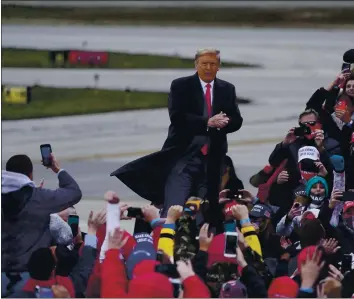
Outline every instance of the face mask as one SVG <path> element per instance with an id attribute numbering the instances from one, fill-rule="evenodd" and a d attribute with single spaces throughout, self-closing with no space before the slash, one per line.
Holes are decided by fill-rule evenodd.
<path id="1" fill-rule="evenodd" d="M 324 201 L 325 197 L 326 196 L 322 196 L 310 195 L 310 197 L 312 201 L 309 207 L 311 209 L 321 207 Z"/>
<path id="2" fill-rule="evenodd" d="M 317 175 L 317 173 L 305 171 L 301 171 L 301 175 L 302 179 L 306 180 L 304 181 L 309 181 L 309 180 Z"/>
<path id="3" fill-rule="evenodd" d="M 354 216 L 350 216 L 352 217 L 344 218 L 343 217 L 344 221 L 344 225 L 348 228 L 352 230 L 354 230 Z"/>

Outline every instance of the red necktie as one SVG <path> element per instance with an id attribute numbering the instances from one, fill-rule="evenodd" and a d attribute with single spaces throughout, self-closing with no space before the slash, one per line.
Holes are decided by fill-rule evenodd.
<path id="1" fill-rule="evenodd" d="M 206 90 L 205 97 L 207 106 L 208 116 L 210 118 L 212 114 L 211 96 L 211 85 L 208 83 L 206 86 Z M 208 144 L 205 144 L 201 149 L 203 155 L 207 155 L 208 151 Z"/>

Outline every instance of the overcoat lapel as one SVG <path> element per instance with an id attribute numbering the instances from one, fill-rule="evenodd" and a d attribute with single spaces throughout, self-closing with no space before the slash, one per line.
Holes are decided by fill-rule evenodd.
<path id="1" fill-rule="evenodd" d="M 203 90 L 201 85 L 200 80 L 197 73 L 194 76 L 194 87 L 193 85 L 194 90 L 195 98 L 197 101 L 198 113 L 199 111 L 200 115 L 204 115 L 205 106 L 205 100 Z"/>
<path id="2" fill-rule="evenodd" d="M 213 92 L 213 96 L 212 111 L 213 111 L 212 115 L 214 115 L 220 112 L 221 103 L 220 101 L 222 100 L 221 96 L 221 92 L 220 83 L 218 79 L 216 77 L 214 81 Z"/>

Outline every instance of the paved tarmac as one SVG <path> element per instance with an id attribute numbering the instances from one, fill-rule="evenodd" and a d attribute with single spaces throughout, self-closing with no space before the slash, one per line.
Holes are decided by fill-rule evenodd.
<path id="1" fill-rule="evenodd" d="M 212 46 L 220 48 L 223 60 L 247 62 L 261 64 L 263 69 L 223 69 L 218 76 L 235 84 L 239 96 L 251 98 L 254 104 L 239 106 L 245 121 L 241 130 L 229 136 L 229 154 L 233 159 L 239 174 L 248 189 L 254 191 L 247 182 L 250 176 L 263 167 L 276 143 L 280 141 L 290 127 L 296 125 L 298 115 L 304 108 L 306 101 L 317 88 L 328 85 L 340 70 L 343 52 L 352 47 L 349 30 L 236 29 L 192 27 L 194 28 L 111 26 L 35 26 L 3 25 L 2 32 L 2 47 L 67 48 L 83 48 L 81 43 L 86 42 L 86 49 L 124 51 L 135 53 L 177 54 L 184 57 L 192 57 L 198 47 Z M 109 173 L 128 161 L 160 149 L 166 136 L 169 122 L 166 108 L 146 111 L 115 112 L 104 114 L 35 120 L 7 121 L 2 123 L 2 162 L 15 153 L 27 153 L 37 164 L 40 158 L 39 145 L 43 143 L 51 143 L 54 151 L 64 167 L 77 179 L 83 191 L 84 199 L 78 206 L 82 221 L 86 222 L 89 210 L 101 207 L 104 191 L 114 189 L 127 201 L 137 206 L 145 203 L 114 178 L 109 178 Z M 29 84 L 38 83 L 50 86 L 92 86 L 94 73 L 100 74 L 99 88 L 129 88 L 135 89 L 168 91 L 172 78 L 191 74 L 194 70 L 79 70 L 11 69 L 4 68 L 2 72 L 2 84 Z M 35 177 L 37 182 L 44 176 L 46 187 L 54 188 L 57 184 L 57 177 L 36 164 Z M 127 227 L 131 228 L 131 222 L 126 222 Z"/>

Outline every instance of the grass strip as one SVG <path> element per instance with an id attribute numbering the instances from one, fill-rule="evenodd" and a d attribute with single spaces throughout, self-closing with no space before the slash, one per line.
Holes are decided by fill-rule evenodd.
<path id="1" fill-rule="evenodd" d="M 134 54 L 118 52 L 109 52 L 109 58 L 108 63 L 101 68 L 116 69 L 186 69 L 195 67 L 193 59 L 183 58 L 176 56 L 169 56 L 145 54 Z M 40 68 L 52 68 L 57 67 L 49 60 L 49 50 L 24 49 L 12 48 L 2 48 L 2 67 Z M 261 67 L 257 65 L 244 63 L 231 63 L 222 61 L 222 67 L 234 67 L 238 68 L 245 67 Z M 64 67 L 77 68 L 90 68 L 90 66 L 81 64 L 69 65 L 67 62 Z"/>
<path id="2" fill-rule="evenodd" d="M 168 101 L 168 93 L 162 92 L 127 91 L 119 90 L 115 90 L 59 88 L 43 87 L 36 86 L 32 88 L 31 97 L 32 101 L 28 104 L 9 104 L 2 101 L 2 120 L 14 120 L 62 116 L 91 114 L 118 111 L 145 109 L 162 108 L 167 107 Z M 239 99 L 239 104 L 245 104 L 251 102 L 246 99 Z"/>

